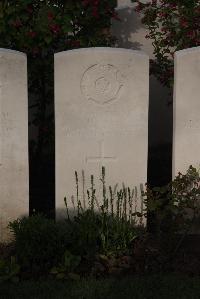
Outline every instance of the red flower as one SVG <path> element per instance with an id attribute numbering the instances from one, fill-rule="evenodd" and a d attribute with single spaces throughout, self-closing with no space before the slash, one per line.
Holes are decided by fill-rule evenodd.
<path id="1" fill-rule="evenodd" d="M 121 21 L 121 20 L 117 12 L 115 11 L 113 11 L 111 17 L 116 20 Z"/>
<path id="2" fill-rule="evenodd" d="M 161 12 L 157 15 L 162 18 L 165 18 L 169 15 L 165 12 Z"/>
<path id="3" fill-rule="evenodd" d="M 191 30 L 192 31 L 189 31 L 186 35 L 191 38 L 194 38 L 195 36 L 195 32 Z"/>
<path id="4" fill-rule="evenodd" d="M 38 47 L 34 47 L 32 50 L 32 51 L 33 56 L 37 56 L 35 55 L 39 54 L 39 48 Z"/>
<path id="5" fill-rule="evenodd" d="M 92 10 L 92 13 L 93 17 L 97 18 L 95 19 L 99 18 L 99 16 L 98 9 L 95 5 Z"/>
<path id="6" fill-rule="evenodd" d="M 60 31 L 60 26 L 57 24 L 50 24 L 49 27 L 51 31 L 55 34 L 58 34 Z"/>
<path id="7" fill-rule="evenodd" d="M 161 30 L 161 31 L 165 33 L 169 30 L 165 27 L 162 27 Z"/>
<path id="8" fill-rule="evenodd" d="M 141 12 L 143 8 L 143 5 L 140 3 L 138 3 L 134 10 L 137 12 Z"/>
<path id="9" fill-rule="evenodd" d="M 32 14 L 33 10 L 33 9 L 32 5 L 28 5 L 26 9 L 29 14 Z"/>
<path id="10" fill-rule="evenodd" d="M 47 16 L 49 21 L 52 21 L 54 17 L 54 14 L 50 11 L 49 11 Z"/>
<path id="11" fill-rule="evenodd" d="M 82 2 L 83 6 L 87 6 L 90 2 L 90 0 L 82 0 Z"/>
<path id="12" fill-rule="evenodd" d="M 170 6 L 170 8 L 176 8 L 177 6 L 177 4 L 176 3 L 172 3 L 168 6 Z"/>
<path id="13" fill-rule="evenodd" d="M 13 20 L 12 25 L 16 28 L 18 28 L 22 26 L 22 22 L 18 19 L 14 21 Z"/>
<path id="14" fill-rule="evenodd" d="M 163 45 L 165 45 L 165 46 L 169 44 L 169 40 L 167 39 L 163 39 L 162 43 L 163 41 Z"/>
<path id="15" fill-rule="evenodd" d="M 176 52 L 171 52 L 170 54 L 173 59 L 174 57 L 174 53 Z"/>
<path id="16" fill-rule="evenodd" d="M 32 31 L 30 31 L 26 34 L 30 37 L 33 38 L 36 36 L 36 32 Z"/>
<path id="17" fill-rule="evenodd" d="M 74 47 L 80 47 L 80 41 L 78 40 L 72 40 L 71 42 L 71 46 Z"/>
<path id="18" fill-rule="evenodd" d="M 185 28 L 188 26 L 188 23 L 186 19 L 184 18 L 183 17 L 180 21 L 180 25 Z"/>

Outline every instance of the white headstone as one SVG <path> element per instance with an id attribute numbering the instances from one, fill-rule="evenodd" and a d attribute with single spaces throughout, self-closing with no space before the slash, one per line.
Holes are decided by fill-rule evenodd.
<path id="1" fill-rule="evenodd" d="M 174 98 L 174 119 L 173 124 L 174 128 L 173 137 L 173 176 L 177 175 L 179 171 L 184 174 L 190 165 L 199 168 L 200 164 L 200 47 L 196 47 L 179 51 L 175 53 L 175 75 Z"/>
<path id="2" fill-rule="evenodd" d="M 99 179 L 102 166 L 106 167 L 107 184 L 113 185 L 124 182 L 126 186 L 134 187 L 147 182 L 148 119 L 149 66 L 148 56 L 138 51 L 112 48 L 89 48 L 63 52 L 55 54 L 55 115 L 56 137 L 56 203 L 57 217 L 66 212 L 64 204 L 64 196 L 70 198 L 72 194 L 76 195 L 74 172 L 77 171 L 81 182 L 81 171 L 85 170 L 86 188 L 90 187 L 90 173 L 96 178 L 95 185 L 97 191 L 101 189 Z"/>
<path id="3" fill-rule="evenodd" d="M 0 49 L 0 195 L 0 242 L 4 241 L 8 241 L 10 236 L 7 228 L 8 222 L 28 214 L 29 202 L 28 177 L 28 107 L 27 84 L 27 60 L 25 54 L 15 51 Z"/>

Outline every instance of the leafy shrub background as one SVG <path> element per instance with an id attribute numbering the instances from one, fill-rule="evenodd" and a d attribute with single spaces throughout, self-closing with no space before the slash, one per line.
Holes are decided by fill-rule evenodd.
<path id="1" fill-rule="evenodd" d="M 105 273 L 105 269 L 110 273 L 124 269 L 124 262 L 126 270 L 133 267 L 134 271 L 142 272 L 157 271 L 165 271 L 176 267 L 176 259 L 181 256 L 185 257 L 183 242 L 192 231 L 195 223 L 199 224 L 200 216 L 200 179 L 199 172 L 191 166 L 185 174 L 179 173 L 175 179 L 165 187 L 149 189 L 144 193 L 146 208 L 142 213 L 134 212 L 130 214 L 125 214 L 126 192 L 125 186 L 117 192 L 116 200 L 121 202 L 120 208 L 116 213 L 112 213 L 112 201 L 106 192 L 105 169 L 102 169 L 103 203 L 99 211 L 95 211 L 94 205 L 96 201 L 94 185 L 94 178 L 91 179 L 92 186 L 88 191 L 91 195 L 88 208 L 83 209 L 81 202 L 77 201 L 77 214 L 71 219 L 66 209 L 66 220 L 57 223 L 40 215 L 35 215 L 28 218 L 23 218 L 10 223 L 10 227 L 14 234 L 14 243 L 16 258 L 23 271 L 38 275 L 48 273 L 52 270 L 52 274 L 65 279 L 70 277 L 70 271 L 79 271 L 79 266 L 84 268 L 83 273 Z M 134 220 L 134 216 L 141 217 L 146 216 L 148 211 L 153 212 L 156 220 L 156 231 L 150 235 L 147 230 L 138 225 Z M 73 278 L 77 277 L 76 273 L 72 273 Z M 92 268 L 95 263 L 96 269 Z"/>
<path id="2" fill-rule="evenodd" d="M 18 219 L 13 222 L 9 224 L 10 228 L 14 235 L 15 246 L 16 256 L 22 268 L 28 271 L 33 272 L 44 272 L 54 265 L 58 263 L 61 259 L 66 249 L 69 240 L 68 239 L 69 235 L 66 226 L 60 223 L 56 223 L 52 220 L 48 219 L 41 215 L 35 215 L 28 218 L 25 217 L 21 219 Z"/>
<path id="3" fill-rule="evenodd" d="M 145 24 L 149 32 L 146 37 L 147 39 L 151 39 L 154 49 L 155 59 L 151 60 L 151 72 L 159 79 L 161 83 L 169 87 L 173 87 L 174 67 L 174 52 L 183 49 L 193 47 L 200 46 L 200 24 L 199 20 L 200 16 L 200 0 L 151 0 L 146 2 L 138 0 L 130 0 L 137 3 L 135 10 L 142 14 L 142 23 Z"/>

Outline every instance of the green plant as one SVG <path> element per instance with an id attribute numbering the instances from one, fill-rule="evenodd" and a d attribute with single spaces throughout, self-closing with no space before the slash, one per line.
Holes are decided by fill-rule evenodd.
<path id="1" fill-rule="evenodd" d="M 72 251 L 82 256 L 85 255 L 93 255 L 98 252 L 106 254 L 110 252 L 117 252 L 127 250 L 138 234 L 137 224 L 136 222 L 138 215 L 140 218 L 140 225 L 142 224 L 143 210 L 140 214 L 136 209 L 137 193 L 135 188 L 132 190 L 123 184 L 122 189 L 117 190 L 117 184 L 113 189 L 110 185 L 107 193 L 107 190 L 105 179 L 105 167 L 102 167 L 102 174 L 100 180 L 102 184 L 102 198 L 97 198 L 94 180 L 94 176 L 91 174 L 91 187 L 86 191 L 87 195 L 87 200 L 84 191 L 82 195 L 82 200 L 79 191 L 79 181 L 77 172 L 75 172 L 77 210 L 75 206 L 75 198 L 72 196 L 72 202 L 74 206 L 74 210 L 78 212 L 71 220 L 68 207 L 69 203 L 66 198 L 64 199 L 67 212 L 67 218 L 73 228 L 72 240 Z M 85 181 L 84 172 L 82 172 L 82 185 Z"/>
<path id="2" fill-rule="evenodd" d="M 63 258 L 62 263 L 59 264 L 59 266 L 55 267 L 52 268 L 50 272 L 52 274 L 56 276 L 56 279 L 66 279 L 71 278 L 69 279 L 77 280 L 80 278 L 78 274 L 74 272 L 79 265 L 81 261 L 81 257 L 80 256 L 76 256 L 72 254 L 67 250 L 66 250 Z"/>
<path id="3" fill-rule="evenodd" d="M 187 235 L 192 232 L 194 225 L 199 225 L 200 215 L 200 207 L 199 203 L 200 197 L 200 176 L 198 171 L 194 167 L 190 166 L 185 174 L 178 173 L 174 180 L 164 187 L 156 187 L 152 189 L 148 188 L 145 194 L 145 203 L 148 211 L 153 213 L 156 220 L 156 228 L 155 235 L 160 238 L 165 245 L 169 247 L 170 252 L 171 250 L 172 255 L 176 255 Z M 167 242 L 163 242 L 164 239 Z"/>
<path id="4" fill-rule="evenodd" d="M 16 260 L 17 259 L 13 256 L 11 256 L 9 260 L 1 259 L 0 260 L 0 283 L 3 283 L 8 281 L 11 282 L 15 283 L 19 281 L 19 277 L 18 276 L 20 272 L 20 267 Z"/>
<path id="5" fill-rule="evenodd" d="M 195 47 L 200 45 L 200 25 L 199 21 L 200 13 L 200 0 L 186 0 L 153 0 L 143 3 L 145 1 L 136 0 L 132 0 L 132 2 L 138 2 L 135 10 L 143 15 L 142 21 L 146 26 L 150 33 L 145 37 L 152 40 L 152 44 L 154 48 L 155 59 L 151 61 L 151 72 L 159 79 L 161 83 L 167 86 L 173 86 L 174 62 L 173 60 L 175 51 L 181 50 L 186 48 Z"/>
<path id="6" fill-rule="evenodd" d="M 26 218 L 18 219 L 10 223 L 9 226 L 14 235 L 15 249 L 18 260 L 23 270 L 39 273 L 49 271 L 49 269 L 60 261 L 66 249 L 67 244 L 68 240 L 68 231 L 66 225 L 62 224 L 56 223 L 52 220 L 47 219 L 41 215 L 36 215 Z"/>

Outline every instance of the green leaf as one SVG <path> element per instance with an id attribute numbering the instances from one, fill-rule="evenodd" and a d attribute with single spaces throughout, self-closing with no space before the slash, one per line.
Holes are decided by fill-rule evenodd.
<path id="1" fill-rule="evenodd" d="M 66 274 L 64 273 L 58 273 L 56 276 L 56 277 L 58 280 L 62 280 L 62 279 L 66 278 Z"/>
<path id="2" fill-rule="evenodd" d="M 58 272 L 58 268 L 54 267 L 50 270 L 50 274 L 58 274 L 59 270 Z"/>
<path id="3" fill-rule="evenodd" d="M 18 276 L 15 276 L 11 278 L 11 282 L 16 284 L 19 283 L 20 280 Z"/>
<path id="4" fill-rule="evenodd" d="M 99 257 L 102 261 L 109 261 L 109 258 L 105 255 L 100 254 Z"/>
<path id="5" fill-rule="evenodd" d="M 53 40 L 51 36 L 46 36 L 44 39 L 47 44 L 49 45 L 52 41 Z"/>
<path id="6" fill-rule="evenodd" d="M 69 275 L 68 276 L 71 280 L 78 281 L 80 280 L 80 275 L 79 275 L 75 273 L 71 272 L 67 274 Z"/>

